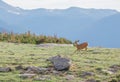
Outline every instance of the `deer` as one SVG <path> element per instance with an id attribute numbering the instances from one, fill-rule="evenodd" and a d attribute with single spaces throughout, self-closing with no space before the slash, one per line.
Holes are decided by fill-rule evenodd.
<path id="1" fill-rule="evenodd" d="M 74 46 L 78 49 L 74 51 L 74 53 L 83 49 L 85 49 L 86 52 L 87 50 L 88 43 L 86 42 L 84 42 L 80 44 L 78 44 L 79 40 L 78 40 L 74 42 L 73 45 Z"/>

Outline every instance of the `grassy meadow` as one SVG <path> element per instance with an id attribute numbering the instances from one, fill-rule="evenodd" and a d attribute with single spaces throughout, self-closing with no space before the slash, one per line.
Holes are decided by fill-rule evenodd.
<path id="1" fill-rule="evenodd" d="M 102 48 L 98 47 L 88 48 L 88 51 L 83 51 L 75 53 L 73 53 L 76 49 L 75 47 L 71 46 L 64 46 L 46 47 L 38 47 L 37 45 L 33 44 L 24 44 L 12 43 L 0 42 L 0 67 L 11 67 L 13 71 L 9 72 L 0 72 L 0 82 L 94 82 L 93 79 L 96 82 L 120 82 L 120 49 L 110 48 Z M 31 66 L 47 67 L 52 64 L 49 62 L 45 60 L 49 58 L 49 57 L 56 56 L 56 55 L 60 55 L 63 57 L 65 57 L 71 59 L 73 65 L 69 71 L 65 71 L 65 75 L 61 76 L 61 75 L 48 74 L 48 77 L 49 75 L 50 79 L 48 79 L 40 81 L 35 80 L 32 78 L 25 78 L 27 79 L 20 78 L 20 72 L 19 70 L 15 70 L 15 67 L 21 65 L 24 67 Z M 74 76 L 71 80 L 67 79 L 66 75 L 70 75 Z M 43 76 L 41 75 L 37 74 L 39 75 L 37 76 Z"/>

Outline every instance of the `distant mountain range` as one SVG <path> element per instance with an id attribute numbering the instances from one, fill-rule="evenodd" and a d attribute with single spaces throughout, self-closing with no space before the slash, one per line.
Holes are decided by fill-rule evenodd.
<path id="1" fill-rule="evenodd" d="M 20 33 L 25 32 L 29 30 L 34 33 L 38 34 L 53 35 L 55 34 L 61 37 L 64 37 L 73 41 L 78 39 L 82 42 L 84 41 L 88 41 L 90 46 L 112 47 L 120 48 L 120 37 L 119 39 L 120 31 L 120 22 L 119 24 L 120 18 L 120 12 L 115 11 L 117 10 L 101 9 L 85 9 L 81 8 L 73 7 L 66 9 L 42 9 L 44 8 L 29 10 L 24 10 L 20 8 L 13 7 L 0 0 L 0 31 L 12 31 L 18 33 Z"/>

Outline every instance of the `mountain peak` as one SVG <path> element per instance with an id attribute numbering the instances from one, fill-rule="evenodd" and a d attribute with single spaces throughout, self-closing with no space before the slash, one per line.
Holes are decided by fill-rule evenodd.
<path id="1" fill-rule="evenodd" d="M 120 15 L 117 11 L 108 9 L 87 9 L 76 7 L 72 7 L 65 9 L 44 9 L 44 8 L 29 10 L 23 10 L 19 8 L 17 8 L 5 3 L 3 0 L 2 1 L 0 0 L 0 29 L 4 28 L 9 31 L 12 31 L 16 33 L 21 33 L 29 30 L 34 33 L 36 34 L 40 34 L 51 35 L 56 34 L 59 36 L 68 38 L 72 40 L 79 39 L 87 41 L 91 44 L 89 45 L 95 46 L 93 45 L 112 47 L 120 47 L 118 44 L 120 42 L 120 38 L 119 40 L 118 37 L 114 37 L 120 35 L 119 31 L 120 23 L 119 24 Z M 48 29 L 50 30 L 45 30 Z M 113 43 L 115 44 L 110 44 Z"/>
<path id="2" fill-rule="evenodd" d="M 5 11 L 9 13 L 17 14 L 21 12 L 22 10 L 22 9 L 18 7 L 14 7 L 6 3 L 2 0 L 0 0 L 0 9 L 1 11 Z"/>
<path id="3" fill-rule="evenodd" d="M 6 8 L 11 7 L 13 7 L 1 0 L 0 1 L 0 8 L 8 7 Z"/>

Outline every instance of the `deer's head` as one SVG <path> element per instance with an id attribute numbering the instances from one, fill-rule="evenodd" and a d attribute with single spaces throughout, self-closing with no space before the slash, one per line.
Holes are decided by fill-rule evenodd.
<path id="1" fill-rule="evenodd" d="M 73 43 L 73 47 L 74 46 L 78 45 L 79 40 L 77 40 Z"/>

